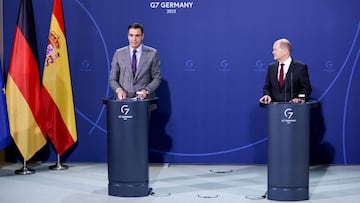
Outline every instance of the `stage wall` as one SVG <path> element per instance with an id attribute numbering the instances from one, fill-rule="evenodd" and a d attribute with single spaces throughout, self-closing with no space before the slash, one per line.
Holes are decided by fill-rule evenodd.
<path id="1" fill-rule="evenodd" d="M 102 99 L 114 96 L 108 84 L 108 79 L 112 55 L 117 48 L 127 45 L 127 26 L 133 22 L 141 22 L 145 28 L 144 44 L 157 48 L 160 55 L 163 80 L 157 92 L 159 99 L 158 108 L 152 115 L 150 142 L 150 161 L 155 162 L 186 163 L 227 163 L 258 164 L 267 163 L 267 109 L 259 107 L 258 101 L 262 94 L 262 89 L 268 64 L 273 62 L 272 45 L 275 40 L 285 37 L 293 43 L 293 57 L 308 64 L 313 90 L 312 98 L 319 101 L 319 107 L 312 110 L 311 129 L 311 161 L 315 163 L 360 164 L 360 138 L 359 134 L 360 72 L 359 56 L 360 52 L 360 0 L 343 1 L 339 0 L 305 0 L 299 1 L 277 0 L 203 0 L 181 1 L 117 0 L 63 0 L 63 5 L 74 98 L 78 136 L 78 142 L 65 156 L 66 161 L 97 162 L 106 161 L 106 124 L 105 105 L 101 104 Z M 52 0 L 33 0 L 40 64 L 44 61 L 52 7 Z M 4 0 L 4 66 L 8 69 L 19 4 L 20 0 Z M 47 160 L 55 160 L 55 154 L 50 144 L 47 148 Z"/>

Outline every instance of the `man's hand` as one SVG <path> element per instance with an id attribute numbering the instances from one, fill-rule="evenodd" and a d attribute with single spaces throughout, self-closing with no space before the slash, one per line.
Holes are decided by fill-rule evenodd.
<path id="1" fill-rule="evenodd" d="M 146 99 L 148 94 L 148 91 L 144 89 L 143 90 L 136 92 L 137 96 L 141 99 Z"/>
<path id="2" fill-rule="evenodd" d="M 306 102 L 302 99 L 298 98 L 292 98 L 294 99 L 290 100 L 290 103 L 303 103 Z"/>
<path id="3" fill-rule="evenodd" d="M 264 95 L 264 96 L 260 98 L 259 102 L 266 104 L 270 103 L 272 100 L 270 96 L 268 95 Z"/>
<path id="4" fill-rule="evenodd" d="M 120 88 L 119 87 L 116 91 L 118 99 L 121 100 L 125 99 L 126 97 L 127 96 L 125 91 Z"/>

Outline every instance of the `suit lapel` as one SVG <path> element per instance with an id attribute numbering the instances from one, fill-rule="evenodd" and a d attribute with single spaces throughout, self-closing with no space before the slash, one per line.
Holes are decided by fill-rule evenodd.
<path id="1" fill-rule="evenodd" d="M 279 63 L 275 63 L 273 68 L 274 72 L 273 70 L 275 77 L 273 77 L 274 83 L 277 83 L 278 85 L 278 73 L 279 69 L 278 66 L 279 68 Z M 279 88 L 279 85 L 278 86 Z"/>
<path id="2" fill-rule="evenodd" d="M 147 60 L 148 54 L 146 47 L 143 44 L 142 49 L 142 51 L 138 67 L 137 66 L 137 71 L 135 75 L 135 80 L 136 80 L 143 70 L 145 61 Z"/>
<path id="3" fill-rule="evenodd" d="M 286 74 L 285 81 L 286 82 L 288 83 L 292 81 L 290 81 L 291 79 L 291 74 L 293 71 L 294 68 L 293 59 L 290 64 L 289 68 Z"/>
<path id="4" fill-rule="evenodd" d="M 126 63 L 126 70 L 124 71 L 128 72 L 126 73 L 132 75 L 132 59 L 130 53 L 130 45 L 127 50 L 124 53 L 124 57 L 127 59 L 123 61 L 127 62 Z"/>

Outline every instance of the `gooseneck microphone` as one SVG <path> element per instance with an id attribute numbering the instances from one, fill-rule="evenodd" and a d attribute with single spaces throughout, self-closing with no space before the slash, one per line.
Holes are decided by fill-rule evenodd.
<path id="1" fill-rule="evenodd" d="M 293 99 L 294 94 L 293 91 L 293 72 L 290 72 L 290 100 Z M 289 102 L 287 99 L 287 93 L 286 84 L 287 84 L 285 79 L 285 84 L 284 89 L 285 87 L 285 93 L 284 98 L 285 96 L 284 100 L 285 102 Z"/>
<path id="2" fill-rule="evenodd" d="M 285 90 L 284 98 L 285 96 L 284 100 L 284 103 L 290 102 L 288 101 L 287 100 L 287 87 L 286 83 L 287 85 L 286 78 L 287 80 L 286 76 L 285 79 L 284 84 L 285 82 L 284 87 L 284 92 Z"/>
<path id="3" fill-rule="evenodd" d="M 294 95 L 293 94 L 293 72 L 291 72 L 290 81 L 291 95 L 290 99 L 291 98 L 292 99 Z"/>

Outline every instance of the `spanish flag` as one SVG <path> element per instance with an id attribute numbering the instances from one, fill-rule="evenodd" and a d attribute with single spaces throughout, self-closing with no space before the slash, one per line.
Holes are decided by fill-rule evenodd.
<path id="1" fill-rule="evenodd" d="M 20 6 L 10 61 L 6 86 L 6 98 L 8 110 L 9 123 L 10 127 L 10 132 L 13 139 L 25 161 L 29 160 L 32 156 L 46 144 L 46 139 L 45 122 L 41 108 L 41 91 L 36 39 L 35 27 L 32 4 L 31 0 L 22 0 Z"/>
<path id="2" fill-rule="evenodd" d="M 53 10 L 51 19 L 49 35 L 48 36 L 48 43 L 46 51 L 46 56 L 42 82 L 43 83 L 42 90 L 43 103 L 46 120 L 46 131 L 54 146 L 56 151 L 60 156 L 72 145 L 77 141 L 76 123 L 75 120 L 73 99 L 68 57 L 66 39 L 64 25 L 62 6 L 61 0 L 54 0 Z"/>

